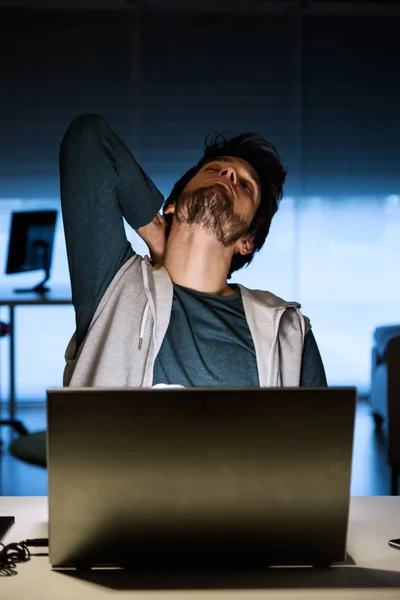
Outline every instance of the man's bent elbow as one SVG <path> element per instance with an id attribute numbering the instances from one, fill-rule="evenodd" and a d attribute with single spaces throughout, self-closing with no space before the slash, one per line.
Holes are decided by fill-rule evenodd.
<path id="1" fill-rule="evenodd" d="M 92 137 L 102 129 L 106 123 L 103 117 L 94 113 L 88 113 L 76 117 L 70 122 L 61 142 L 61 148 L 72 141 L 76 142 L 79 139 L 90 137 Z"/>

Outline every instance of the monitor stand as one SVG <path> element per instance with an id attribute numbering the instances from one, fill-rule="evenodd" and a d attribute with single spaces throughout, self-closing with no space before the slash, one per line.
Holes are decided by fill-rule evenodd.
<path id="1" fill-rule="evenodd" d="M 14 289 L 14 293 L 35 293 L 39 295 L 43 295 L 50 291 L 50 289 L 44 285 L 50 278 L 50 266 L 49 245 L 46 241 L 38 240 L 33 245 L 42 249 L 43 259 L 43 268 L 45 272 L 45 277 L 42 282 L 41 282 L 32 288 L 28 289 Z"/>
<path id="2" fill-rule="evenodd" d="M 50 288 L 45 286 L 44 284 L 48 281 L 50 277 L 50 273 L 48 269 L 45 272 L 45 277 L 42 282 L 41 282 L 32 288 L 26 289 L 14 289 L 13 291 L 16 293 L 35 293 L 39 295 L 43 295 L 49 292 Z"/>

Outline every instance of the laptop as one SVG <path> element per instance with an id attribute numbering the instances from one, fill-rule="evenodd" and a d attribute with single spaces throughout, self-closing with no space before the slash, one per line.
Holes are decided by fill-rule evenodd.
<path id="1" fill-rule="evenodd" d="M 64 388 L 48 390 L 47 402 L 48 429 L 47 434 L 49 524 L 49 555 L 52 568 L 87 568 L 103 566 L 232 565 L 308 565 L 325 566 L 345 560 L 356 400 L 356 388 L 241 388 L 141 389 Z"/>

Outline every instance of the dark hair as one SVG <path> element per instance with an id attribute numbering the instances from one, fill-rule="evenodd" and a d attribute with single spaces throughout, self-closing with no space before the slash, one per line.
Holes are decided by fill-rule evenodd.
<path id="1" fill-rule="evenodd" d="M 229 271 L 228 278 L 235 271 L 251 263 L 255 252 L 261 250 L 269 231 L 272 219 L 276 212 L 283 194 L 283 186 L 286 176 L 286 172 L 276 148 L 259 134 L 255 133 L 243 133 L 236 136 L 228 138 L 223 134 L 216 134 L 206 137 L 204 155 L 198 163 L 184 174 L 175 184 L 163 207 L 164 209 L 170 204 L 177 200 L 188 183 L 204 165 L 221 156 L 230 156 L 244 159 L 256 170 L 261 184 L 261 197 L 259 206 L 249 228 L 249 233 L 254 242 L 254 251 L 249 255 L 234 254 Z M 172 215 L 166 215 L 165 217 L 169 223 L 172 222 Z"/>

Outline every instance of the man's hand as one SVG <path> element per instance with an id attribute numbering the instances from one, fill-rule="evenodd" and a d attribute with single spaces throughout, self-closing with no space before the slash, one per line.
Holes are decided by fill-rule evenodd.
<path id="1" fill-rule="evenodd" d="M 137 233 L 145 242 L 148 245 L 153 263 L 156 264 L 162 265 L 164 261 L 164 257 L 167 238 L 166 234 L 167 226 L 166 220 L 158 213 L 157 213 L 154 219 L 147 225 L 143 226 L 136 230 Z"/>

